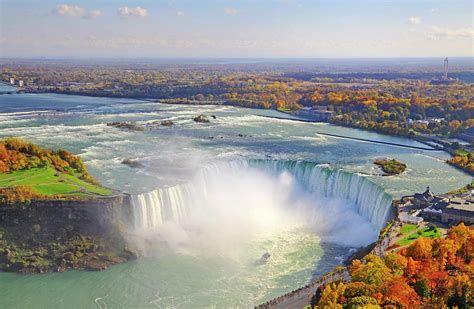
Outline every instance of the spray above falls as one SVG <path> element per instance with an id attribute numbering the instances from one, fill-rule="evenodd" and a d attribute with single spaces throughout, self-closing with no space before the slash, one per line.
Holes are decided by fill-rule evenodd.
<path id="1" fill-rule="evenodd" d="M 302 161 L 251 160 L 238 160 L 211 164 L 199 170 L 193 179 L 186 183 L 166 188 L 159 188 L 149 192 L 132 196 L 134 227 L 136 231 L 161 234 L 165 238 L 180 236 L 180 242 L 195 241 L 192 237 L 199 233 L 201 240 L 206 238 L 243 239 L 247 236 L 263 234 L 303 225 L 312 229 L 327 240 L 349 245 L 361 245 L 373 241 L 386 221 L 389 213 L 391 198 L 384 190 L 363 176 Z"/>

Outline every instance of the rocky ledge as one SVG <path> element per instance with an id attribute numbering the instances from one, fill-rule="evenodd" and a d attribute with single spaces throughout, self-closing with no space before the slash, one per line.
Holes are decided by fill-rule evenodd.
<path id="1" fill-rule="evenodd" d="M 194 121 L 197 122 L 204 123 L 208 123 L 210 122 L 209 118 L 205 115 L 201 114 L 202 115 L 199 115 L 193 118 Z"/>
<path id="2" fill-rule="evenodd" d="M 128 249 L 120 231 L 121 226 L 125 225 L 130 217 L 130 206 L 129 197 L 125 195 L 119 195 L 109 198 L 99 198 L 77 201 L 33 201 L 27 205 L 0 205 L 0 271 L 24 273 L 39 273 L 51 271 L 64 271 L 68 269 L 103 270 L 112 265 L 136 258 L 135 253 Z"/>
<path id="3" fill-rule="evenodd" d="M 145 129 L 144 127 L 131 122 L 110 122 L 106 124 L 108 125 L 106 126 L 110 126 L 118 128 L 123 129 L 134 131 L 144 131 Z"/>

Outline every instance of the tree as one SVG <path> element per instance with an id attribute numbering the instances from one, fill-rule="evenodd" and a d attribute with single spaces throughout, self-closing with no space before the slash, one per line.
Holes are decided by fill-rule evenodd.
<path id="1" fill-rule="evenodd" d="M 392 278 L 392 275 L 391 271 L 378 256 L 373 255 L 369 255 L 365 257 L 367 263 L 362 264 L 360 260 L 354 260 L 350 271 L 352 280 L 364 282 L 368 284 L 380 284 Z"/>
<path id="2" fill-rule="evenodd" d="M 428 285 L 428 281 L 426 278 L 422 277 L 423 278 L 418 279 L 415 284 L 415 290 L 418 295 L 423 298 L 426 298 L 430 296 L 430 290 Z"/>
<path id="3" fill-rule="evenodd" d="M 448 306 L 451 307 L 468 308 L 473 301 L 473 288 L 472 290 L 473 285 L 470 278 L 467 274 L 457 274 L 454 278 L 450 279 L 449 288 L 452 292 L 447 302 Z"/>
<path id="4" fill-rule="evenodd" d="M 331 308 L 343 308 L 341 307 L 343 306 L 338 303 L 339 298 L 344 295 L 343 294 L 345 289 L 345 286 L 343 282 L 335 283 L 336 282 L 332 282 L 327 285 L 326 286 L 323 291 L 321 297 L 319 301 L 318 306 Z"/>
<path id="5" fill-rule="evenodd" d="M 412 288 L 413 287 L 409 286 L 403 277 L 397 277 L 399 278 L 394 278 L 386 284 L 384 296 L 384 304 L 396 305 L 405 308 L 418 308 L 420 304 L 420 298 Z"/>
<path id="6" fill-rule="evenodd" d="M 432 239 L 423 237 L 419 237 L 411 246 L 407 248 L 407 256 L 409 256 L 417 260 L 427 259 L 431 257 L 432 247 Z"/>
<path id="7" fill-rule="evenodd" d="M 385 255 L 385 263 L 391 270 L 395 275 L 402 275 L 404 271 L 407 266 L 407 258 L 395 252 L 392 252 Z"/>

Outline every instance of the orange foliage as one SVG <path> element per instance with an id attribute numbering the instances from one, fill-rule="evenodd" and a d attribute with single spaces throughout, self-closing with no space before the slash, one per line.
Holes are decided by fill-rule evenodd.
<path id="1" fill-rule="evenodd" d="M 73 172 L 82 174 L 84 178 L 90 177 L 87 173 L 86 169 L 81 159 L 78 157 L 65 150 L 54 151 L 47 149 L 43 149 L 31 143 L 15 138 L 7 138 L 9 139 L 0 140 L 0 172 L 4 173 L 19 170 L 47 166 L 52 166 L 58 171 L 71 174 Z"/>
<path id="2" fill-rule="evenodd" d="M 420 298 L 416 292 L 410 287 L 403 277 L 401 278 L 395 278 L 388 282 L 384 288 L 384 292 L 383 305 L 396 305 L 397 307 L 408 308 L 418 308 L 420 304 Z"/>
<path id="3" fill-rule="evenodd" d="M 17 187 L 0 188 L 0 204 L 7 204 L 22 203 L 29 202 L 33 199 L 41 198 L 41 195 L 36 193 L 29 187 L 19 186 L 15 186 Z"/>
<path id="4" fill-rule="evenodd" d="M 364 258 L 365 262 L 354 260 L 350 268 L 351 282 L 347 283 L 328 284 L 323 290 L 322 297 L 318 303 L 318 308 L 331 307 L 362 307 L 372 305 L 375 301 L 379 306 L 391 308 L 452 307 L 467 308 L 474 305 L 473 301 L 474 271 L 474 229 L 462 223 L 450 229 L 446 238 L 430 239 L 421 237 L 408 247 L 395 253 L 387 253 L 384 260 L 374 255 L 369 255 Z"/>

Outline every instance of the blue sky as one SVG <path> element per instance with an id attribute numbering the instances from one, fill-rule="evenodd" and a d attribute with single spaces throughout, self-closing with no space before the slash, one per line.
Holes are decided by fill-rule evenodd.
<path id="1" fill-rule="evenodd" d="M 360 0 L 154 0 L 132 1 L 98 0 L 72 0 L 67 2 L 46 0 L 1 0 L 1 27 L 0 50 L 3 57 L 128 57 L 215 57 L 312 58 L 327 57 L 331 58 L 364 57 L 437 57 L 472 56 L 474 44 L 473 5 L 471 1 L 457 0 Z"/>

